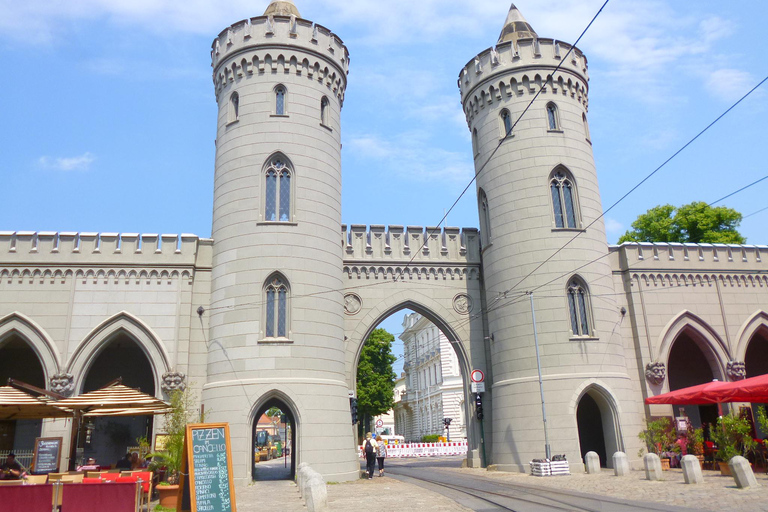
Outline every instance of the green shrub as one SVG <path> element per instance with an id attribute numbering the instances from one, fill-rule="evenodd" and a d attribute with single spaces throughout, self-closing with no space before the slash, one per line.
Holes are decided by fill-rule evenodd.
<path id="1" fill-rule="evenodd" d="M 711 439 L 719 447 L 715 457 L 720 461 L 727 462 L 734 456 L 745 456 L 755 448 L 757 444 L 752 437 L 752 431 L 750 423 L 747 419 L 734 415 L 727 415 L 719 418 L 715 427 L 710 432 Z"/>
<path id="2" fill-rule="evenodd" d="M 654 453 L 660 456 L 663 452 L 672 451 L 675 445 L 676 438 L 676 434 L 668 417 L 663 417 L 656 420 L 647 420 L 647 430 L 640 431 L 639 438 L 644 441 L 649 452 Z"/>
<path id="3" fill-rule="evenodd" d="M 438 442 L 440 436 L 437 434 L 433 434 L 431 435 L 424 435 L 421 440 L 421 442 L 426 443 L 434 443 Z"/>

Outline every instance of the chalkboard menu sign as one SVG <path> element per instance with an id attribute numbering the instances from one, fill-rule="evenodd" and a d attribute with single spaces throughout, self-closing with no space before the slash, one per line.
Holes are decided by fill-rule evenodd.
<path id="1" fill-rule="evenodd" d="M 54 473 L 59 471 L 62 442 L 62 437 L 54 438 L 36 438 L 35 441 L 32 467 L 33 465 L 33 473 L 40 474 Z"/>
<path id="2" fill-rule="evenodd" d="M 196 424 L 187 426 L 179 490 L 181 495 L 179 500 L 181 512 L 236 512 L 234 489 L 232 473 L 229 426 L 226 422 L 219 424 Z"/>

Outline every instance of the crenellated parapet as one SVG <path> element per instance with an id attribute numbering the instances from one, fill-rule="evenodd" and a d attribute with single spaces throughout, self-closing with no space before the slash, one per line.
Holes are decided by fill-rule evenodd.
<path id="1" fill-rule="evenodd" d="M 116 267 L 128 266 L 132 267 L 157 266 L 177 267 L 210 266 L 210 248 L 213 242 L 191 234 L 163 234 L 62 232 L 0 231 L 0 266 L 6 267 L 33 266 L 97 266 L 102 265 Z"/>
<path id="2" fill-rule="evenodd" d="M 610 246 L 610 255 L 615 273 L 629 274 L 632 284 L 640 282 L 647 286 L 673 287 L 682 286 L 714 286 L 717 280 L 722 286 L 739 288 L 762 287 L 768 288 L 768 246 L 725 244 L 640 243 L 625 243 L 619 246 Z"/>
<path id="3" fill-rule="evenodd" d="M 588 108 L 588 68 L 586 56 L 577 48 L 567 43 L 553 39 L 535 38 L 529 38 L 501 43 L 484 51 L 467 63 L 460 73 L 458 82 L 465 114 L 469 124 L 478 112 L 503 98 L 533 96 L 541 89 L 541 98 L 554 97 L 567 97 Z M 559 64 L 561 67 L 554 76 L 552 74 Z"/>
<path id="4" fill-rule="evenodd" d="M 257 79 L 265 75 L 295 74 L 324 84 L 343 105 L 346 86 L 346 78 L 349 71 L 349 52 L 341 39 L 327 28 L 313 22 L 293 16 L 270 15 L 251 18 L 235 23 L 221 32 L 213 42 L 211 51 L 214 83 L 217 96 L 236 80 L 247 79 Z"/>
<path id="5" fill-rule="evenodd" d="M 480 265 L 480 248 L 479 231 L 475 228 L 465 228 L 445 227 L 447 228 L 413 226 L 351 225 L 348 230 L 346 225 L 342 225 L 342 244 L 344 251 L 344 262 L 365 260 L 402 262 L 417 261 L 426 261 Z"/>

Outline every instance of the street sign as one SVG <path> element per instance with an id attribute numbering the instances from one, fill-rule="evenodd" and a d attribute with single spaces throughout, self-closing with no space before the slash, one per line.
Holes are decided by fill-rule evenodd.
<path id="1" fill-rule="evenodd" d="M 484 374 L 481 370 L 477 369 L 476 369 L 471 372 L 471 381 L 474 383 L 479 383 L 484 381 Z"/>
<path id="2" fill-rule="evenodd" d="M 380 428 L 383 427 L 384 423 L 382 419 L 378 419 L 376 422 L 376 427 Z"/>
<path id="3" fill-rule="evenodd" d="M 471 392 L 476 393 L 484 393 L 485 391 L 485 383 L 483 382 L 472 382 L 471 385 Z"/>

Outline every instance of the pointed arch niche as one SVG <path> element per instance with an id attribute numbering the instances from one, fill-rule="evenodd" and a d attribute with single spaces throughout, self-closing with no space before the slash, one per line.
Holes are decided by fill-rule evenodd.
<path id="1" fill-rule="evenodd" d="M 618 451 L 624 451 L 624 446 L 619 419 L 621 415 L 613 395 L 607 388 L 593 380 L 584 384 L 577 392 L 577 397 L 572 403 L 572 410 L 576 418 L 580 450 L 582 461 L 587 452 L 592 451 L 596 452 L 600 458 L 601 467 L 612 467 L 612 455 Z"/>
<path id="2" fill-rule="evenodd" d="M 41 367 L 40 383 L 29 382 L 27 383 L 47 388 L 51 378 L 59 372 L 61 367 L 58 348 L 44 329 L 28 317 L 19 312 L 15 312 L 0 318 L 0 352 L 4 346 L 11 347 L 25 348 L 35 355 Z M 18 379 L 24 381 L 21 375 Z"/>

